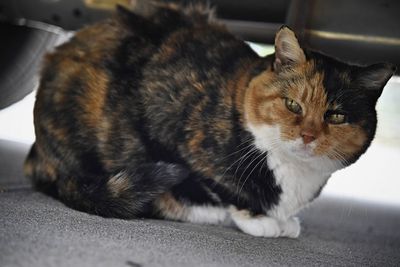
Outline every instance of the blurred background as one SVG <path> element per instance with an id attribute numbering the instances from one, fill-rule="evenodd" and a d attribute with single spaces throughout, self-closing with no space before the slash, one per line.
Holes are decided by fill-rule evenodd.
<path id="1" fill-rule="evenodd" d="M 216 8 L 218 18 L 225 23 L 232 32 L 247 41 L 254 50 L 261 55 L 273 54 L 273 41 L 276 30 L 283 24 L 287 24 L 297 32 L 300 42 L 304 45 L 352 63 L 365 64 L 387 61 L 400 66 L 400 1 L 396 0 L 291 0 L 252 0 L 242 1 L 216 0 L 208 2 Z M 108 16 L 113 9 L 116 3 L 135 8 L 139 1 L 123 0 L 0 0 L 0 9 L 0 151 L 5 144 L 9 150 L 12 145 L 27 147 L 35 141 L 32 112 L 38 80 L 38 73 L 43 55 L 61 43 L 67 41 L 79 28 Z M 389 81 L 377 106 L 379 121 L 377 136 L 367 153 L 355 164 L 344 170 L 335 173 L 324 190 L 323 194 L 357 199 L 390 205 L 400 206 L 400 179 L 397 169 L 400 159 L 400 78 L 396 76 Z M 10 166 L 0 165 L 2 169 Z"/>

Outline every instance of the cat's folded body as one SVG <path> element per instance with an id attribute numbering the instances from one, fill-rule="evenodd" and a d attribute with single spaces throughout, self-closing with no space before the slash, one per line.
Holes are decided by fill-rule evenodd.
<path id="1" fill-rule="evenodd" d="M 147 216 L 200 223 L 233 225 L 252 235 L 273 237 L 282 236 L 297 237 L 300 231 L 299 223 L 294 216 L 296 212 L 316 197 L 332 173 L 354 162 L 366 150 L 374 136 L 376 125 L 375 103 L 394 70 L 390 64 L 377 64 L 367 67 L 352 66 L 315 52 L 302 49 L 292 31 L 284 27 L 276 34 L 276 54 L 261 58 L 245 43 L 227 32 L 224 26 L 214 22 L 207 10 L 200 7 L 181 8 L 171 5 L 146 10 L 146 17 L 120 9 L 114 17 L 79 31 L 72 39 L 46 58 L 34 111 L 36 139 L 25 165 L 25 170 L 37 188 L 60 199 L 67 205 L 80 210 L 107 217 L 130 218 Z"/>

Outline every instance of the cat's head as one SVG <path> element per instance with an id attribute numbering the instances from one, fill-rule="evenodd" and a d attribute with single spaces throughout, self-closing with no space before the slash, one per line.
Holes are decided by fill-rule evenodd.
<path id="1" fill-rule="evenodd" d="M 283 27 L 278 32 L 275 39 L 275 53 L 271 69 L 265 71 L 250 82 L 245 98 L 245 122 L 247 129 L 254 135 L 256 147 L 264 151 L 277 151 L 289 157 L 294 157 L 305 161 L 323 158 L 337 162 L 342 166 L 348 165 L 356 160 L 368 147 L 374 136 L 377 123 L 375 105 L 385 85 L 396 69 L 393 65 L 384 63 L 364 67 L 347 64 L 319 53 L 301 48 L 293 32 L 288 27 Z"/>

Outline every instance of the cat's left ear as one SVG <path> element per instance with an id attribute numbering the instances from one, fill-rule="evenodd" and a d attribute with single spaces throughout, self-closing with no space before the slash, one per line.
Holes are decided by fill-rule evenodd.
<path id="1" fill-rule="evenodd" d="M 287 26 L 283 26 L 277 33 L 275 39 L 275 54 L 274 69 L 279 72 L 282 67 L 287 66 L 291 66 L 301 64 L 307 61 L 303 50 L 300 46 L 298 41 L 293 31 Z"/>
<path id="2" fill-rule="evenodd" d="M 395 73 L 396 69 L 395 65 L 388 63 L 377 63 L 379 64 L 374 64 L 363 68 L 359 71 L 356 79 L 359 86 L 368 90 L 372 96 L 378 99 L 382 92 L 384 87 L 388 81 L 392 76 Z"/>

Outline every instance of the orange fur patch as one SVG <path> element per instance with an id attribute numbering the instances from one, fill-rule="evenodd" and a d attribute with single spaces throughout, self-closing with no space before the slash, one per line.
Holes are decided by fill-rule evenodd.
<path id="1" fill-rule="evenodd" d="M 327 155 L 331 158 L 337 159 L 346 160 L 350 158 L 360 150 L 363 146 L 367 139 L 365 131 L 358 125 L 343 124 L 341 125 L 329 125 L 329 134 L 324 135 L 319 139 L 318 145 L 314 151 L 316 155 Z"/>
<path id="2" fill-rule="evenodd" d="M 183 220 L 187 215 L 187 209 L 182 203 L 178 202 L 172 194 L 168 192 L 163 194 L 158 197 L 154 203 L 155 206 L 160 214 L 164 216 L 165 218 L 177 220 Z"/>
<path id="3" fill-rule="evenodd" d="M 246 118 L 246 122 L 255 125 L 260 125 L 264 124 L 273 125 L 279 125 L 281 132 L 281 140 L 294 140 L 300 138 L 303 132 L 311 133 L 316 139 L 317 145 L 314 151 L 317 155 L 326 155 L 332 158 L 339 159 L 348 159 L 358 152 L 363 146 L 367 139 L 366 134 L 360 125 L 340 124 L 337 125 L 325 123 L 324 116 L 328 109 L 337 108 L 337 104 L 330 105 L 327 101 L 326 91 L 323 85 L 324 73 L 315 72 L 314 62 L 310 61 L 284 72 L 278 75 L 271 71 L 265 71 L 251 81 L 245 96 L 244 107 Z M 285 98 L 289 98 L 297 102 L 302 108 L 302 114 L 296 114 L 288 110 L 285 104 Z"/>
<path id="4" fill-rule="evenodd" d="M 107 74 L 103 71 L 89 66 L 85 68 L 82 74 L 86 83 L 85 94 L 87 96 L 80 98 L 80 102 L 83 108 L 84 112 L 83 116 L 85 120 L 89 127 L 97 128 L 99 122 L 102 118 L 103 114 L 103 109 L 107 94 L 108 90 L 107 89 L 109 81 Z"/>
<path id="5" fill-rule="evenodd" d="M 107 187 L 113 197 L 118 197 L 122 194 L 124 193 L 131 188 L 131 184 L 129 180 L 129 177 L 123 173 L 118 174 L 110 178 L 107 182 Z"/>
<path id="6" fill-rule="evenodd" d="M 204 139 L 205 137 L 203 132 L 199 131 L 197 131 L 194 135 L 192 139 L 189 142 L 189 148 L 190 150 L 193 154 L 198 153 L 199 150 L 201 150 L 201 143 Z"/>

